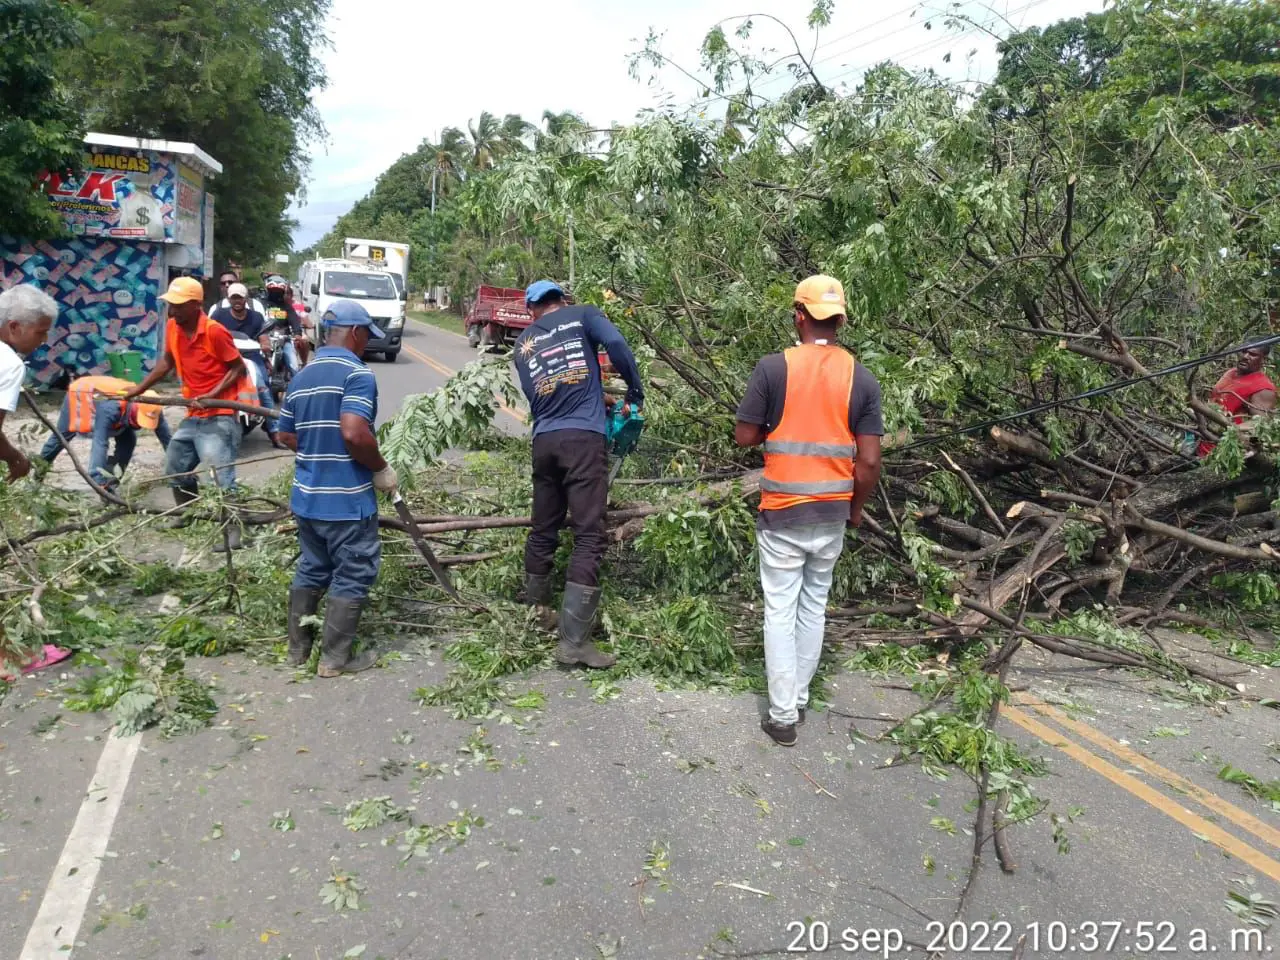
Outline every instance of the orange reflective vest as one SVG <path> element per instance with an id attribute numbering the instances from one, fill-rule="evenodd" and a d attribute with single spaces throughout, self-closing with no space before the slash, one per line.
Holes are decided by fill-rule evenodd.
<path id="1" fill-rule="evenodd" d="M 760 510 L 782 510 L 805 503 L 823 501 L 851 501 L 854 490 L 855 439 L 849 425 L 849 411 L 854 381 L 855 358 L 839 346 L 807 344 L 785 350 L 787 377 L 782 419 L 765 440 L 765 465 L 760 484 Z"/>
<path id="2" fill-rule="evenodd" d="M 234 385 L 218 395 L 216 399 L 229 400 L 252 405 L 258 405 L 259 401 L 257 390 L 252 380 L 246 373 Z M 176 373 L 183 386 L 183 396 L 190 398 L 189 388 L 183 373 L 181 355 L 178 345 L 179 328 L 177 322 L 171 321 L 165 335 L 166 349 L 173 358 Z M 187 416 L 200 416 L 236 415 L 237 411 L 227 408 L 207 408 L 203 409 L 189 409 Z M 209 327 L 222 325 L 211 319 L 201 317 L 206 333 Z"/>
<path id="3" fill-rule="evenodd" d="M 96 408 L 95 391 L 106 394 L 121 394 L 135 386 L 130 381 L 108 376 L 87 376 L 76 379 L 70 384 L 66 398 L 68 410 L 68 428 L 70 432 L 83 435 L 92 434 Z M 123 412 L 125 401 L 120 401 Z"/>
<path id="4" fill-rule="evenodd" d="M 87 376 L 76 379 L 70 384 L 66 398 L 69 432 L 84 435 L 92 434 L 98 398 L 95 394 L 119 395 L 133 388 L 134 384 L 128 380 L 107 376 Z M 130 418 L 130 425 L 152 429 L 157 426 L 162 409 L 157 405 L 133 401 L 136 418 Z M 122 414 L 126 413 L 128 401 L 120 400 L 120 409 Z M 152 395 L 149 390 L 144 396 Z"/>

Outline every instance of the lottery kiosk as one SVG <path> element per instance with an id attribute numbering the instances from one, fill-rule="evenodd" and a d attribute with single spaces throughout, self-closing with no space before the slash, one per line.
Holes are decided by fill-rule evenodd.
<path id="1" fill-rule="evenodd" d="M 213 274 L 214 197 L 207 189 L 208 180 L 222 172 L 222 165 L 194 144 L 92 133 L 85 137 L 84 173 L 73 178 L 49 172 L 39 185 L 65 223 L 65 235 L 59 239 L 36 241 L 0 234 L 0 289 L 24 282 L 39 286 L 60 302 L 60 317 L 46 344 L 28 360 L 36 383 L 47 386 L 77 376 L 112 373 L 137 380 L 154 365 L 162 340 L 163 305 L 157 298 L 174 276 L 189 275 L 205 280 Z"/>

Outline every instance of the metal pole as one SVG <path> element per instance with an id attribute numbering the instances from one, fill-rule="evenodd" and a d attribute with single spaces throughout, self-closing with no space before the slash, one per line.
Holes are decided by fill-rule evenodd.
<path id="1" fill-rule="evenodd" d="M 431 215 L 434 216 L 436 208 L 436 189 L 438 168 L 433 168 L 431 182 Z"/>
<path id="2" fill-rule="evenodd" d="M 568 216 L 569 258 L 569 286 L 572 291 L 575 279 L 575 253 L 574 222 L 573 215 L 570 211 Z"/>

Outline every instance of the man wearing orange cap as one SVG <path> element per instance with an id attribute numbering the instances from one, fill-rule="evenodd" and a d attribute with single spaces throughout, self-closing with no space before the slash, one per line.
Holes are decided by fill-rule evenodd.
<path id="1" fill-rule="evenodd" d="M 50 435 L 39 455 L 46 464 L 51 464 L 74 436 L 92 436 L 89 472 L 94 481 L 107 488 L 115 487 L 118 481 L 111 467 L 118 467 L 122 475 L 131 461 L 140 428 L 154 430 L 163 448 L 167 449 L 172 436 L 159 406 L 143 402 L 114 399 L 133 389 L 133 382 L 107 376 L 88 376 L 78 378 L 71 383 L 61 408 L 56 431 Z M 109 454 L 109 441 L 114 437 L 114 452 Z"/>
<path id="2" fill-rule="evenodd" d="M 125 394 L 125 399 L 135 399 L 174 370 L 182 383 L 183 396 L 189 401 L 188 414 L 173 434 L 166 456 L 165 473 L 170 475 L 176 505 L 182 508 L 197 498 L 197 481 L 193 471 L 202 462 L 214 467 L 217 485 L 224 490 L 235 489 L 235 465 L 243 432 L 232 408 L 204 406 L 204 400 L 230 400 L 254 404 L 258 394 L 249 378 L 245 364 L 228 330 L 205 315 L 202 305 L 204 289 L 199 281 L 190 277 L 175 278 L 160 299 L 170 305 L 164 352 L 149 376 Z M 241 537 L 240 527 L 233 522 L 227 534 L 232 549 L 239 548 Z M 175 519 L 175 526 L 183 523 L 180 517 Z"/>
<path id="3" fill-rule="evenodd" d="M 797 285 L 793 303 L 798 345 L 761 359 L 752 373 L 736 416 L 735 439 L 740 446 L 765 445 L 757 539 L 764 604 L 764 644 L 770 706 L 761 728 L 778 744 L 791 747 L 797 740 L 796 725 L 804 722 L 810 684 L 820 659 L 825 628 L 825 609 L 835 566 L 843 547 L 845 528 L 860 526 L 864 504 L 879 481 L 882 422 L 879 382 L 836 342 L 837 329 L 847 320 L 842 283 L 829 276 L 812 276 Z"/>

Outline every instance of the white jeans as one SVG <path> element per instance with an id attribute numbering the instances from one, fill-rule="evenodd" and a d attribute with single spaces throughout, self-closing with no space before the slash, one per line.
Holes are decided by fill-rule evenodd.
<path id="1" fill-rule="evenodd" d="M 798 708 L 808 705 L 809 687 L 820 658 L 825 627 L 825 610 L 834 568 L 843 547 L 846 523 L 842 522 L 757 530 L 761 580 L 764 597 L 764 642 L 771 720 L 781 724 L 795 724 L 798 719 Z"/>

